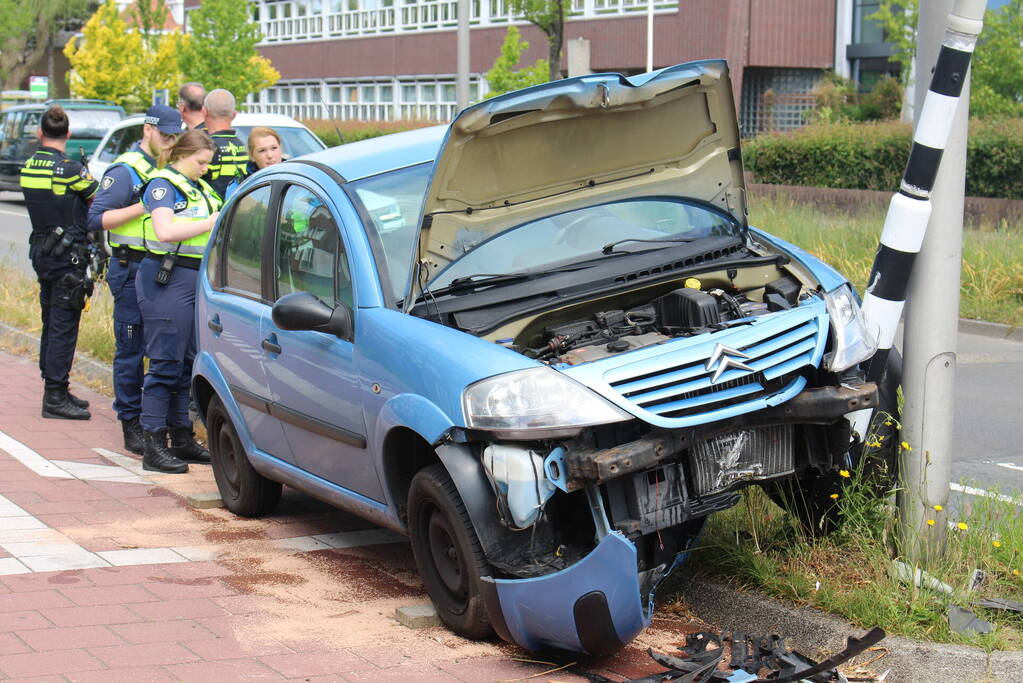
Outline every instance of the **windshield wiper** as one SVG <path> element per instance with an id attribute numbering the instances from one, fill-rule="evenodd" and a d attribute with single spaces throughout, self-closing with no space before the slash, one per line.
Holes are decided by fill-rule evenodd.
<path id="1" fill-rule="evenodd" d="M 421 300 L 428 295 L 439 296 L 444 294 L 470 292 L 482 288 L 526 281 L 558 273 L 570 272 L 584 269 L 594 264 L 582 265 L 573 264 L 563 267 L 539 271 L 497 274 L 481 273 L 464 276 L 453 279 L 445 286 L 439 289 L 424 291 L 416 300 Z"/>
<path id="2" fill-rule="evenodd" d="M 615 247 L 621 244 L 629 242 L 657 243 L 672 242 L 694 242 L 697 238 L 691 237 L 666 237 L 655 239 L 627 238 L 606 244 L 602 248 L 602 253 L 608 255 L 614 252 Z"/>

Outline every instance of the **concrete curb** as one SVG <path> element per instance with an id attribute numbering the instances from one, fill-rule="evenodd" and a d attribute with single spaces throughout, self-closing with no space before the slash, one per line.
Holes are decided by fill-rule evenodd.
<path id="1" fill-rule="evenodd" d="M 679 582 L 680 595 L 698 618 L 724 629 L 762 634 L 775 633 L 786 637 L 788 646 L 817 659 L 845 648 L 847 636 L 860 636 L 866 631 L 814 608 L 793 606 L 764 596 L 745 592 L 713 582 L 684 579 Z M 890 668 L 888 683 L 1011 683 L 1019 681 L 1023 667 L 1023 651 L 1000 651 L 989 654 L 977 648 L 967 646 L 922 642 L 892 635 L 881 643 L 888 653 L 870 667 L 878 673 Z M 865 661 L 876 656 L 878 652 L 872 652 L 856 661 Z"/>
<path id="2" fill-rule="evenodd" d="M 1018 342 L 1023 342 L 1023 327 L 1014 327 L 1003 324 L 963 318 L 960 318 L 958 326 L 958 332 L 1000 339 Z"/>
<path id="3" fill-rule="evenodd" d="M 113 383 L 111 366 L 95 359 L 80 350 L 76 350 L 75 356 L 72 368 L 72 373 L 84 379 L 91 384 L 96 384 L 109 387 Z M 0 344 L 23 347 L 27 346 L 36 350 L 38 355 L 39 336 L 31 333 L 25 332 L 0 321 Z"/>

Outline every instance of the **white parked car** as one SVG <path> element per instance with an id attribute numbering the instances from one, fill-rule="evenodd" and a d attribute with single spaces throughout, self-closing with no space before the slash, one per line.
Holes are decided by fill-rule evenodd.
<path id="1" fill-rule="evenodd" d="M 325 149 L 326 145 L 311 131 L 301 123 L 287 116 L 276 114 L 252 113 L 239 113 L 231 123 L 238 136 L 244 143 L 253 127 L 262 126 L 273 128 L 281 137 L 283 158 L 288 159 Z M 101 178 L 107 167 L 141 138 L 144 115 L 138 114 L 127 117 L 108 130 L 88 162 L 89 171 L 95 178 Z"/>

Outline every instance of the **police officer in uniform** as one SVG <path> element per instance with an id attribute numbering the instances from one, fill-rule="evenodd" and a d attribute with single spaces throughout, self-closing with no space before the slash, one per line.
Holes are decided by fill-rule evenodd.
<path id="1" fill-rule="evenodd" d="M 141 141 L 116 159 L 106 171 L 88 214 L 89 228 L 96 233 L 106 230 L 113 257 L 108 270 L 107 280 L 114 302 L 115 353 L 113 367 L 115 400 L 113 406 L 122 426 L 125 450 L 143 455 L 144 441 L 139 418 L 141 412 L 144 346 L 142 321 L 135 289 L 135 278 L 139 263 L 145 255 L 142 224 L 145 211 L 140 199 L 145 185 L 156 172 L 156 159 L 161 151 L 173 144 L 184 128 L 182 119 L 177 111 L 166 105 L 156 105 L 146 110 Z"/>
<path id="2" fill-rule="evenodd" d="M 189 130 L 160 155 L 160 170 L 154 174 L 143 195 L 143 203 L 148 213 L 142 223 L 147 254 L 140 264 L 136 277 L 136 288 L 143 324 L 149 368 L 144 380 L 141 421 L 144 431 L 143 469 L 179 474 L 188 470 L 188 462 L 210 463 L 209 453 L 195 442 L 189 414 L 190 385 L 192 366 L 196 352 L 196 336 L 194 326 L 196 285 L 201 258 L 222 202 L 218 194 L 202 179 L 215 152 L 215 145 L 204 131 Z"/>
<path id="3" fill-rule="evenodd" d="M 77 341 L 81 313 L 92 290 L 92 282 L 85 272 L 89 261 L 87 223 L 88 202 L 96 192 L 98 185 L 82 164 L 65 156 L 69 127 L 68 118 L 61 106 L 53 105 L 42 115 L 39 133 L 40 147 L 27 161 L 21 172 L 20 183 L 32 226 L 29 254 L 40 285 L 40 299 L 42 326 L 40 341 L 40 368 L 44 384 L 42 414 L 44 418 L 87 420 L 91 418 L 87 402 L 69 393 L 69 375 Z"/>
<path id="4" fill-rule="evenodd" d="M 206 91 L 202 84 L 195 82 L 189 82 L 182 85 L 178 92 L 178 110 L 188 129 L 206 129 L 203 110 L 204 100 L 206 96 Z"/>
<path id="5" fill-rule="evenodd" d="M 212 138 L 217 148 L 204 180 L 213 187 L 221 198 L 226 197 L 227 187 L 235 180 L 239 181 L 246 177 L 249 159 L 247 149 L 231 127 L 231 123 L 236 114 L 234 96 L 226 89 L 215 89 L 206 96 L 204 103 L 206 129 Z"/>

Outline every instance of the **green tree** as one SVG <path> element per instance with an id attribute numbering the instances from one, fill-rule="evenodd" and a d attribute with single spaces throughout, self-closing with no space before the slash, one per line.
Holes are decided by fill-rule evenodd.
<path id="1" fill-rule="evenodd" d="M 230 90 L 240 102 L 245 96 L 273 85 L 281 77 L 267 58 L 260 56 L 255 47 L 262 37 L 256 24 L 250 21 L 248 3 L 235 0 L 204 0 L 199 8 L 190 13 L 191 38 L 180 54 L 179 63 L 186 80 L 202 83 L 207 89 L 222 88 Z"/>
<path id="2" fill-rule="evenodd" d="M 882 0 L 878 10 L 866 18 L 876 22 L 882 27 L 885 40 L 893 45 L 893 53 L 889 59 L 901 65 L 899 82 L 904 86 L 908 85 L 916 52 L 917 43 L 916 32 L 918 21 L 918 2 L 914 0 Z"/>
<path id="3" fill-rule="evenodd" d="M 1023 116 L 1023 0 L 1012 0 L 1000 8 L 988 11 L 972 65 L 971 114 L 980 117 Z"/>
<path id="4" fill-rule="evenodd" d="M 0 77 L 6 89 L 17 89 L 32 70 L 38 69 L 38 65 L 43 56 L 48 56 L 46 68 L 53 88 L 54 75 L 52 65 L 53 52 L 63 44 L 63 36 L 69 32 L 78 31 L 99 4 L 94 0 L 0 0 Z"/>
<path id="5" fill-rule="evenodd" d="M 561 56 L 564 39 L 564 26 L 567 0 L 508 0 L 507 5 L 513 13 L 521 15 L 532 24 L 536 26 L 548 37 L 548 63 L 549 75 L 548 80 L 552 81 L 561 78 L 560 71 Z"/>
<path id="6" fill-rule="evenodd" d="M 177 55 L 186 39 L 178 33 L 157 33 L 150 28 L 148 37 L 143 29 L 129 26 L 112 0 L 107 0 L 85 24 L 81 40 L 71 39 L 63 50 L 73 68 L 68 78 L 72 93 L 78 97 L 106 99 L 116 102 L 129 110 L 141 110 L 149 104 L 154 88 L 173 88 L 180 80 Z M 158 20 L 161 27 L 167 14 L 164 5 L 164 18 Z"/>
<path id="7" fill-rule="evenodd" d="M 499 54 L 492 67 L 485 75 L 489 86 L 488 98 L 504 93 L 547 82 L 549 71 L 547 60 L 539 59 L 532 65 L 516 70 L 522 54 L 528 49 L 529 43 L 521 39 L 518 29 L 514 26 L 509 26 Z"/>
<path id="8" fill-rule="evenodd" d="M 159 49 L 159 40 L 166 25 L 168 11 L 165 0 L 137 0 L 132 8 L 132 16 L 135 25 L 148 49 L 155 52 Z"/>

